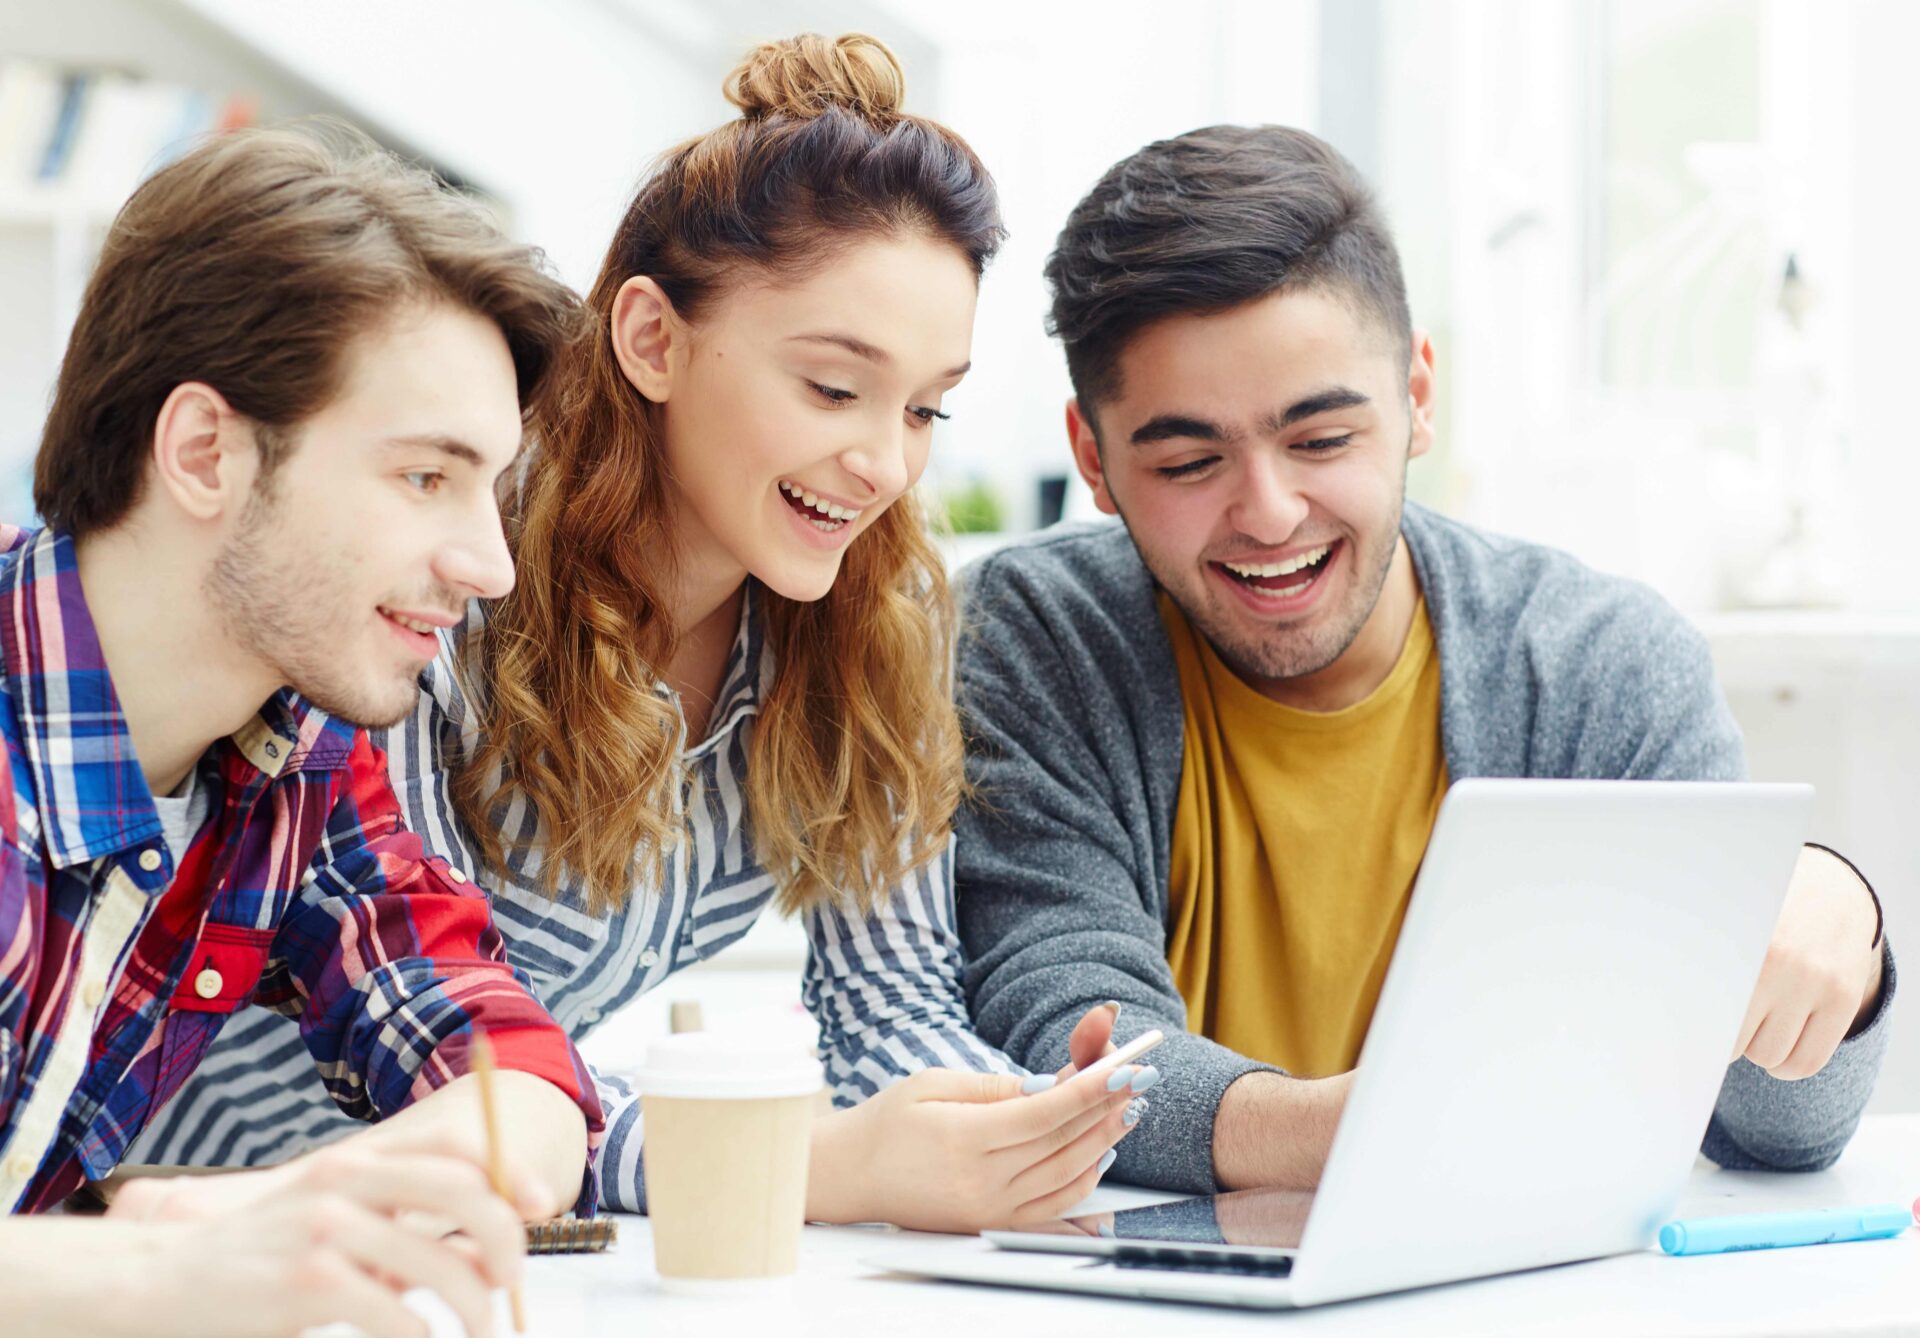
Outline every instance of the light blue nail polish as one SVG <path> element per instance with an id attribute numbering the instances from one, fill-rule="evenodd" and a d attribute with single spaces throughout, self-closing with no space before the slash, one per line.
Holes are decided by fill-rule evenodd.
<path id="1" fill-rule="evenodd" d="M 1046 1091 L 1054 1087 L 1058 1081 L 1054 1074 L 1033 1074 L 1024 1079 L 1021 1085 L 1022 1094 L 1031 1095 Z"/>
<path id="2" fill-rule="evenodd" d="M 1125 1108 L 1123 1114 L 1123 1123 L 1129 1128 L 1137 1124 L 1149 1105 L 1148 1101 L 1143 1097 L 1135 1097 Z"/>
<path id="3" fill-rule="evenodd" d="M 1109 1223 L 1103 1221 L 1098 1224 L 1098 1232 L 1101 1237 L 1110 1239 L 1116 1238 L 1116 1234 L 1113 1228 Z"/>
<path id="4" fill-rule="evenodd" d="M 1117 1152 L 1110 1148 L 1102 1157 L 1098 1165 L 1098 1174 L 1103 1176 L 1117 1158 Z"/>
<path id="5" fill-rule="evenodd" d="M 1106 1084 L 1108 1092 L 1117 1092 L 1130 1084 L 1138 1070 L 1131 1066 L 1122 1066 L 1114 1071 L 1110 1076 Z"/>
<path id="6" fill-rule="evenodd" d="M 1131 1090 L 1135 1093 L 1143 1093 L 1158 1083 L 1161 1079 L 1161 1075 L 1156 1067 L 1149 1065 L 1139 1070 L 1134 1077 L 1129 1085 Z"/>

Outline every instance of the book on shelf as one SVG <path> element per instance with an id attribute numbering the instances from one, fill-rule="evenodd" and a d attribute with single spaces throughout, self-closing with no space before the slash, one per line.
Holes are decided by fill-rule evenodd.
<path id="1" fill-rule="evenodd" d="M 106 212 L 114 209 L 149 174 L 169 161 L 204 133 L 250 124 L 257 118 L 258 100 L 247 94 L 215 95 L 167 81 L 146 79 L 111 70 L 63 69 L 39 60 L 19 58 L 0 60 L 0 192 L 52 192 Z"/>

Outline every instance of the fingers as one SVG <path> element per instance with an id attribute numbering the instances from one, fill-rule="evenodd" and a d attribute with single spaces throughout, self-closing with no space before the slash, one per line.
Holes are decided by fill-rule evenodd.
<path id="1" fill-rule="evenodd" d="M 297 1266 L 288 1297 L 295 1313 L 288 1329 L 302 1330 L 341 1322 L 373 1338 L 429 1338 L 429 1327 L 422 1317 L 404 1305 L 397 1294 L 370 1278 L 335 1252 L 318 1250 Z M 490 1333 L 490 1328 L 467 1330 L 477 1338 Z"/>
<path id="2" fill-rule="evenodd" d="M 1078 1070 L 1086 1068 L 1111 1049 L 1111 1040 L 1120 1007 L 1118 1002 L 1111 1001 L 1089 1010 L 1074 1028 L 1069 1040 L 1070 1065 Z"/>
<path id="3" fill-rule="evenodd" d="M 302 1178 L 309 1187 L 339 1194 L 388 1217 L 410 1212 L 428 1212 L 445 1219 L 475 1242 L 482 1254 L 486 1276 L 493 1286 L 513 1286 L 521 1279 L 526 1234 L 516 1211 L 492 1192 L 483 1171 L 469 1162 L 451 1157 L 426 1155 L 364 1155 L 332 1151 L 315 1155 Z"/>
<path id="4" fill-rule="evenodd" d="M 1125 1118 L 1129 1107 L 1137 1097 L 1130 1085 L 1113 1094 L 1110 1100 L 1083 1111 L 1061 1124 L 1045 1131 L 1036 1138 L 1014 1146 L 998 1149 L 989 1155 L 1008 1168 L 1006 1175 L 1017 1176 L 1021 1168 L 1035 1165 L 1071 1145 L 1092 1129 L 1117 1120 L 1121 1135 L 1133 1126 Z"/>
<path id="5" fill-rule="evenodd" d="M 1813 1076 L 1823 1069 L 1843 1041 L 1852 1022 L 1852 1010 L 1840 1006 L 1817 1009 L 1807 1020 L 1794 1046 L 1783 1061 L 1767 1070 L 1773 1077 L 1787 1081 L 1798 1081 Z"/>
<path id="6" fill-rule="evenodd" d="M 1804 1018 L 1779 1010 L 1767 1013 L 1743 1051 L 1746 1058 L 1759 1067 L 1769 1072 L 1785 1061 L 1799 1040 Z"/>
<path id="7" fill-rule="evenodd" d="M 468 1334 L 480 1338 L 491 1330 L 491 1295 L 473 1256 L 411 1232 L 349 1198 L 338 1194 L 322 1196 L 313 1206 L 313 1249 L 337 1251 L 363 1275 L 379 1279 L 396 1295 L 417 1286 L 436 1292 L 459 1316 Z"/>
<path id="8" fill-rule="evenodd" d="M 918 1071 L 900 1084 L 910 1090 L 915 1099 L 972 1103 L 995 1103 L 1022 1095 L 1024 1079 L 1012 1075 L 981 1073 L 959 1070 L 935 1068 Z"/>
<path id="9" fill-rule="evenodd" d="M 1012 1214 L 1010 1225 L 1020 1229 L 1062 1217 L 1067 1211 L 1087 1198 L 1098 1185 L 1101 1169 L 1097 1163 L 1063 1185 L 1023 1204 Z"/>
<path id="10" fill-rule="evenodd" d="M 1762 1023 L 1768 1014 L 1771 1003 L 1771 991 L 1764 988 L 1764 976 L 1761 988 L 1756 988 L 1741 1024 L 1729 1063 L 1736 1062 L 1744 1056 L 1748 1056 L 1750 1047 Z"/>
<path id="11" fill-rule="evenodd" d="M 1125 1122 L 1125 1110 L 1125 1105 L 1103 1113 L 1051 1151 L 1037 1157 L 1034 1162 L 1011 1178 L 1010 1185 L 1015 1201 L 1024 1205 L 1077 1182 L 1091 1170 L 1095 1184 L 1098 1180 L 1104 1156 L 1132 1127 Z"/>
<path id="12" fill-rule="evenodd" d="M 988 1131 L 989 1150 L 996 1151 L 1032 1142 L 1058 1130 L 1089 1114 L 1096 1118 L 1107 1110 L 1123 1106 L 1129 1094 L 1125 1083 L 1116 1091 L 1108 1091 L 1109 1074 L 1087 1075 L 1082 1074 L 1040 1093 L 995 1109 Z M 1136 1077 L 1144 1071 L 1123 1066 L 1114 1073 Z"/>

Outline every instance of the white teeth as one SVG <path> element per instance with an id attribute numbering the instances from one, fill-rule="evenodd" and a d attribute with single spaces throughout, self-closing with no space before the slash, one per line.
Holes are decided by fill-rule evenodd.
<path id="1" fill-rule="evenodd" d="M 388 611 L 384 611 L 389 618 L 412 631 L 425 635 L 433 635 L 437 629 L 432 625 Z"/>
<path id="2" fill-rule="evenodd" d="M 819 497 L 814 493 L 787 481 L 781 481 L 778 486 L 788 496 L 802 502 L 826 520 L 837 523 L 827 525 L 818 520 L 813 522 L 825 531 L 839 528 L 839 524 L 855 520 L 862 514 L 861 510 L 848 508 Z"/>
<path id="3" fill-rule="evenodd" d="M 1323 559 L 1330 549 L 1330 545 L 1324 545 L 1318 548 L 1298 555 L 1283 562 L 1266 564 L 1248 564 L 1222 563 L 1231 571 L 1244 578 L 1269 578 L 1287 575 L 1317 563 Z M 1295 590 L 1304 588 L 1304 584 L 1285 591 L 1272 593 L 1291 593 Z"/>

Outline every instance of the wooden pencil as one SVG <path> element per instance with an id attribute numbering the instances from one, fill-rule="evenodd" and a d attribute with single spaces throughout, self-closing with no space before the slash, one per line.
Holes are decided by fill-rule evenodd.
<path id="1" fill-rule="evenodd" d="M 494 1191 L 511 1204 L 513 1200 L 506 1178 L 499 1135 L 493 1084 L 495 1067 L 490 1043 L 484 1033 L 476 1030 L 472 1041 L 473 1071 L 478 1075 L 486 1145 L 487 1171 Z M 517 1284 L 508 1291 L 514 1330 L 518 1335 L 526 1332 L 523 1299 Z"/>

